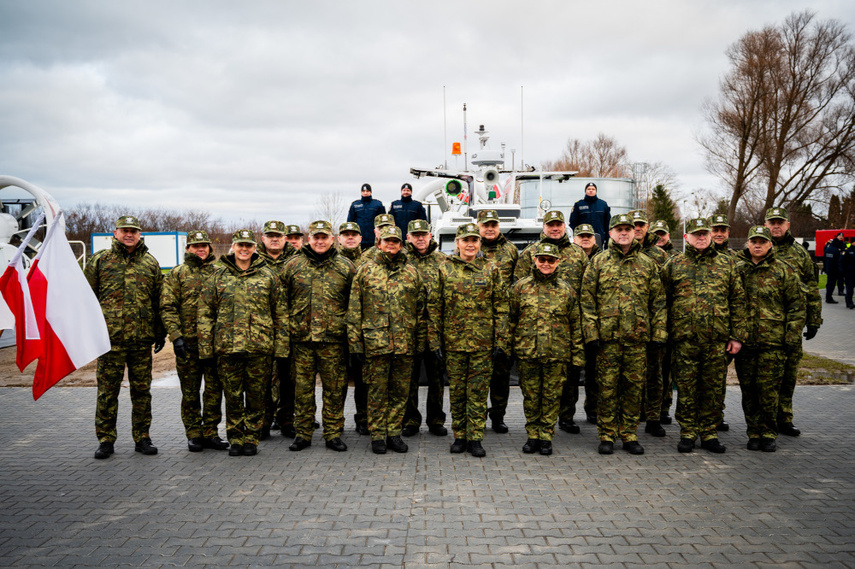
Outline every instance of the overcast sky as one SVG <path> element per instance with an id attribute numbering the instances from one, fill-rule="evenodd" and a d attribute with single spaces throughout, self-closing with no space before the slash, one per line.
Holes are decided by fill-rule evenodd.
<path id="1" fill-rule="evenodd" d="M 502 141 L 532 166 L 558 157 L 569 138 L 590 139 L 602 132 L 618 139 L 635 162 L 664 162 L 677 173 L 682 193 L 720 188 L 717 180 L 706 172 L 694 136 L 703 126 L 700 107 L 705 98 L 715 97 L 719 79 L 727 69 L 725 49 L 747 31 L 778 22 L 792 12 L 810 7 L 821 18 L 838 18 L 855 31 L 855 2 L 844 0 L 593 2 L 550 1 L 312 2 L 156 1 L 142 2 L 9 0 L 0 2 L 0 174 L 21 177 L 51 192 L 63 207 L 95 201 L 137 207 L 201 208 L 225 219 L 278 219 L 299 224 L 310 220 L 320 195 L 339 191 L 348 202 L 358 198 L 361 183 L 371 182 L 375 196 L 389 205 L 405 180 L 421 185 L 409 175 L 409 167 L 430 168 L 442 163 L 463 131 L 462 105 L 467 102 L 470 153 L 478 143 L 470 133 L 484 123 L 497 150 Z M 443 143 L 443 85 L 447 110 L 448 152 Z M 521 85 L 523 89 L 524 140 L 520 128 Z"/>

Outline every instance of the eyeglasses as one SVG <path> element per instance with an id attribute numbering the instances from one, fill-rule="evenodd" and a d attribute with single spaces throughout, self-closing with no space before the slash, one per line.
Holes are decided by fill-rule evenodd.
<path id="1" fill-rule="evenodd" d="M 536 259 L 539 262 L 548 264 L 552 264 L 557 263 L 559 259 L 554 257 L 548 256 L 537 256 Z"/>

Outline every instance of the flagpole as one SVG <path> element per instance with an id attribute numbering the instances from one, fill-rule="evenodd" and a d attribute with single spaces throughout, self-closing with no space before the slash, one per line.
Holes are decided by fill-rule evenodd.
<path id="1" fill-rule="evenodd" d="M 11 259 L 8 266 L 13 266 L 21 259 L 27 246 L 35 234 L 40 228 L 42 222 L 45 218 L 45 214 L 43 211 L 39 216 L 35 224 L 31 228 Z"/>

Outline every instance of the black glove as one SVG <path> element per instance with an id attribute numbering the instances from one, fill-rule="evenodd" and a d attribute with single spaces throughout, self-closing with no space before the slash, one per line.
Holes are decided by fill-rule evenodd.
<path id="1" fill-rule="evenodd" d="M 804 338 L 807 340 L 811 340 L 815 337 L 817 333 L 819 328 L 815 326 L 808 325 L 806 330 L 804 334 Z"/>
<path id="2" fill-rule="evenodd" d="M 365 363 L 365 357 L 363 353 L 351 353 L 350 356 L 351 363 L 351 367 L 357 367 Z"/>
<path id="3" fill-rule="evenodd" d="M 433 352 L 434 357 L 440 362 L 444 360 L 444 355 L 442 350 L 441 348 L 434 351 Z"/>
<path id="4" fill-rule="evenodd" d="M 161 337 L 163 338 L 156 339 L 154 343 L 154 353 L 156 354 L 160 352 L 164 347 L 166 342 L 166 337 Z"/>
<path id="5" fill-rule="evenodd" d="M 174 349 L 174 353 L 182 358 L 186 358 L 187 356 L 186 343 L 183 338 L 177 338 L 173 343 Z M 161 344 L 160 348 L 157 347 L 157 343 L 155 343 L 155 354 L 164 346 Z"/>
<path id="6" fill-rule="evenodd" d="M 591 351 L 598 351 L 600 348 L 602 344 L 600 340 L 596 339 L 588 342 L 585 344 L 587 349 Z"/>
<path id="7" fill-rule="evenodd" d="M 508 361 L 508 357 L 502 348 L 496 347 L 492 353 L 492 358 L 494 361 L 500 359 L 504 361 Z"/>

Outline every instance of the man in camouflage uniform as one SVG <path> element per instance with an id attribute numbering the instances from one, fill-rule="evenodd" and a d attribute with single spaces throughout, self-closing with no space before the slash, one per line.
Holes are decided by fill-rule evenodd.
<path id="1" fill-rule="evenodd" d="M 787 354 L 798 349 L 805 317 L 804 302 L 799 278 L 792 267 L 775 258 L 770 230 L 763 226 L 751 227 L 748 236 L 748 246 L 737 258 L 737 267 L 745 289 L 747 310 L 747 340 L 735 358 L 737 375 L 742 393 L 742 404 L 747 424 L 748 450 L 776 451 L 778 394 Z"/>
<path id="2" fill-rule="evenodd" d="M 354 265 L 335 249 L 331 223 L 319 219 L 309 225 L 309 243 L 302 248 L 300 254 L 287 263 L 282 279 L 288 312 L 294 376 L 296 385 L 295 406 L 296 437 L 288 449 L 298 452 L 311 445 L 316 402 L 315 397 L 316 376 L 320 373 L 323 391 L 323 407 L 322 411 L 323 435 L 327 448 L 340 452 L 347 450 L 347 445 L 341 440 L 344 424 L 344 388 L 346 380 L 346 317 L 351 285 L 355 270 Z"/>
<path id="3" fill-rule="evenodd" d="M 447 436 L 447 429 L 444 425 L 447 416 L 443 410 L 445 363 L 427 348 L 415 356 L 408 400 L 403 422 L 402 434 L 409 437 L 418 433 L 423 418 L 419 410 L 419 401 L 418 394 L 422 363 L 424 363 L 427 381 L 427 397 L 425 419 L 429 432 L 438 436 Z M 409 223 L 408 228 L 406 249 L 407 261 L 419 271 L 428 291 L 437 286 L 440 265 L 446 261 L 446 257 L 440 250 L 430 231 L 430 224 L 425 220 L 414 220 Z"/>
<path id="4" fill-rule="evenodd" d="M 633 237 L 633 221 L 628 214 L 619 214 L 612 217 L 609 230 L 610 240 L 606 250 L 592 258 L 583 277 L 581 299 L 582 322 L 587 351 L 596 352 L 597 380 L 599 385 L 597 419 L 600 442 L 598 449 L 599 454 L 613 454 L 614 441 L 618 438 L 622 439 L 624 450 L 632 454 L 643 454 L 644 450 L 637 438 L 637 429 L 641 414 L 642 394 L 646 380 L 647 345 L 652 342 L 664 345 L 667 337 L 665 298 L 655 263 L 641 253 L 641 245 Z"/>
<path id="5" fill-rule="evenodd" d="M 391 214 L 383 213 L 376 216 L 374 220 L 374 244 L 365 249 L 357 264 L 357 268 L 363 263 L 368 260 L 377 260 L 381 254 L 378 245 L 380 233 L 383 227 L 395 225 L 395 219 Z"/>
<path id="6" fill-rule="evenodd" d="M 672 424 L 672 418 L 669 413 L 673 403 L 673 396 L 674 388 L 671 373 L 672 345 L 669 342 L 665 347 L 661 360 L 662 392 L 662 402 L 659 420 L 661 425 L 668 425 Z M 674 246 L 670 238 L 670 230 L 666 222 L 662 220 L 657 220 L 651 225 L 653 233 L 657 236 L 658 240 L 656 246 L 665 251 L 669 259 L 681 253 Z"/>
<path id="7" fill-rule="evenodd" d="M 429 339 L 440 360 L 445 355 L 449 379 L 452 426 L 455 439 L 449 450 L 453 453 L 461 453 L 468 449 L 472 456 L 481 457 L 487 455 L 482 445 L 486 421 L 488 388 L 494 360 L 508 357 L 507 314 L 508 307 L 507 292 L 498 268 L 480 254 L 481 240 L 477 225 L 469 222 L 458 227 L 455 240 L 458 251 L 439 267 L 439 279 L 430 293 L 429 310 L 431 321 L 438 329 L 438 335 Z"/>
<path id="8" fill-rule="evenodd" d="M 293 381 L 290 376 L 290 365 L 287 358 L 278 358 L 271 375 L 267 378 L 265 390 L 265 412 L 261 440 L 268 439 L 271 430 L 281 430 L 283 436 L 293 438 L 294 392 Z M 297 251 L 291 243 L 285 240 L 286 225 L 282 222 L 277 220 L 269 220 L 263 225 L 262 241 L 258 246 L 258 254 L 267 264 L 278 278 L 282 274 L 285 264 Z"/>
<path id="9" fill-rule="evenodd" d="M 402 252 L 401 230 L 395 225 L 384 227 L 379 235 L 378 246 L 381 252 L 377 260 L 364 263 L 353 278 L 347 318 L 348 337 L 351 357 L 364 362 L 365 382 L 368 388 L 368 421 L 372 451 L 376 454 L 385 454 L 387 447 L 396 452 L 407 452 L 408 448 L 400 436 L 413 368 L 413 356 L 426 350 L 427 326 L 426 308 L 427 292 L 419 271 L 407 262 L 406 254 Z"/>
<path id="10" fill-rule="evenodd" d="M 579 295 L 581 287 L 582 276 L 588 263 L 588 257 L 581 248 L 573 243 L 568 236 L 563 212 L 555 210 L 546 213 L 543 218 L 543 229 L 540 242 L 557 245 L 561 259 L 558 268 L 558 277 L 568 282 Z M 559 428 L 565 432 L 577 434 L 581 430 L 574 420 L 576 405 L 578 401 L 578 373 L 573 377 L 573 373 L 568 370 L 569 376 L 563 387 L 561 403 L 559 413 Z M 531 244 L 520 255 L 514 273 L 515 280 L 519 280 L 531 274 L 534 267 L 533 260 L 536 244 Z"/>
<path id="11" fill-rule="evenodd" d="M 658 220 L 653 223 L 651 227 L 654 235 L 657 237 L 656 246 L 663 250 L 669 259 L 679 253 L 679 251 L 675 249 L 670 237 L 670 230 L 666 222 L 662 220 Z"/>
<path id="12" fill-rule="evenodd" d="M 802 283 L 802 289 L 805 296 L 806 316 L 804 338 L 809 341 L 814 338 L 822 323 L 822 303 L 818 288 L 818 272 L 808 252 L 796 242 L 789 229 L 788 211 L 783 208 L 770 208 L 765 214 L 765 226 L 769 229 L 772 236 L 777 258 L 790 264 L 796 271 Z M 797 372 L 803 353 L 800 341 L 798 349 L 787 355 L 779 395 L 779 406 L 777 418 L 779 434 L 790 436 L 799 436 L 801 432 L 793 423 L 793 396 L 796 384 Z"/>
<path id="13" fill-rule="evenodd" d="M 660 273 L 668 300 L 670 339 L 673 344 L 672 372 L 678 388 L 678 398 L 676 414 L 681 430 L 678 452 L 691 453 L 699 436 L 702 447 L 714 453 L 723 453 L 727 449 L 719 441 L 716 428 L 721 419 L 721 412 L 724 396 L 724 383 L 722 379 L 727 373 L 728 356 L 737 354 L 746 338 L 744 289 L 732 259 L 712 249 L 708 219 L 696 218 L 687 222 L 685 238 L 687 243 L 684 253 L 670 259 Z"/>
<path id="14" fill-rule="evenodd" d="M 221 450 L 227 449 L 230 445 L 218 437 L 218 426 L 222 419 L 223 386 L 213 361 L 200 359 L 197 335 L 197 318 L 199 301 L 204 285 L 214 275 L 216 259 L 207 232 L 200 230 L 188 231 L 184 263 L 173 268 L 164 278 L 160 303 L 162 320 L 173 344 L 178 375 L 182 394 L 181 413 L 190 452 L 198 452 L 206 448 Z M 200 400 L 203 376 L 204 380 L 204 391 Z"/>
<path id="15" fill-rule="evenodd" d="M 203 288 L 198 317 L 199 354 L 202 359 L 216 358 L 218 373 L 223 383 L 226 403 L 226 432 L 231 445 L 229 456 L 255 456 L 262 432 L 265 409 L 265 392 L 274 358 L 286 358 L 289 351 L 286 316 L 280 297 L 279 279 L 257 252 L 254 232 L 248 229 L 240 229 L 232 235 L 232 252 L 221 258 L 221 265 Z"/>
<path id="16" fill-rule="evenodd" d="M 346 364 L 346 379 L 343 394 L 346 403 L 348 386 L 351 381 L 354 385 L 354 396 L 355 412 L 354 419 L 356 432 L 362 435 L 369 435 L 367 410 L 368 400 L 368 390 L 363 380 L 363 364 L 358 358 L 348 357 Z M 344 222 L 339 226 L 338 247 L 340 254 L 349 260 L 356 266 L 361 266 L 361 256 L 363 251 L 361 247 L 361 231 L 357 222 Z"/>
<path id="17" fill-rule="evenodd" d="M 500 230 L 497 210 L 489 209 L 479 211 L 477 215 L 477 222 L 481 239 L 481 253 L 498 267 L 501 276 L 507 289 L 512 285 L 515 266 L 519 256 L 519 252 L 516 246 L 507 240 Z M 504 421 L 510 390 L 510 378 L 512 363 L 509 358 L 494 362 L 490 386 L 490 407 L 488 411 L 493 430 L 498 433 L 508 433 L 508 428 Z"/>
<path id="18" fill-rule="evenodd" d="M 585 352 L 584 357 L 585 361 L 584 365 L 585 375 L 584 381 L 585 393 L 584 409 L 587 422 L 596 424 L 598 386 L 596 379 L 596 352 Z M 584 251 L 589 260 L 601 250 L 596 241 L 596 233 L 592 225 L 584 223 L 578 225 L 574 231 L 574 243 Z M 568 380 L 564 385 L 562 393 L 562 407 L 569 409 L 575 407 L 578 400 L 578 389 L 581 367 L 569 365 L 570 370 Z"/>
<path id="19" fill-rule="evenodd" d="M 118 398 L 122 380 L 127 366 L 132 408 L 132 433 L 136 451 L 146 455 L 157 454 L 157 449 L 152 443 L 149 433 L 151 422 L 152 344 L 156 354 L 165 346 L 166 334 L 161 320 L 159 307 L 162 277 L 158 262 L 148 251 L 141 234 L 139 221 L 134 216 L 122 216 L 117 220 L 111 247 L 92 256 L 86 266 L 84 273 L 102 308 L 110 336 L 111 350 L 98 358 L 96 375 L 98 386 L 95 425 L 99 445 L 94 458 L 104 459 L 113 454 L 117 431 Z"/>
<path id="20" fill-rule="evenodd" d="M 535 252 L 535 272 L 514 285 L 510 294 L 509 307 L 509 333 L 513 353 L 519 360 L 520 387 L 524 398 L 523 404 L 526 421 L 527 442 L 522 448 L 523 452 L 529 454 L 539 451 L 542 455 L 552 455 L 552 440 L 558 415 L 562 384 L 567 376 L 566 368 L 569 362 L 578 367 L 583 366 L 583 354 L 578 296 L 571 286 L 557 276 L 557 267 L 560 259 L 557 247 L 549 243 L 539 243 Z"/>
<path id="21" fill-rule="evenodd" d="M 729 234 L 730 228 L 726 214 L 713 214 L 709 219 L 711 231 L 712 247 L 718 252 L 727 256 L 736 263 L 738 252 L 729 248 Z M 717 426 L 717 431 L 729 431 L 729 425 L 724 419 L 725 400 L 722 400 L 722 416 Z M 723 385 L 723 392 L 726 398 L 726 375 L 722 377 Z M 732 360 L 733 356 L 729 356 L 728 361 Z"/>
<path id="22" fill-rule="evenodd" d="M 292 246 L 296 253 L 300 251 L 304 244 L 303 240 L 304 234 L 299 225 L 291 224 L 286 226 L 285 237 L 286 242 Z"/>

